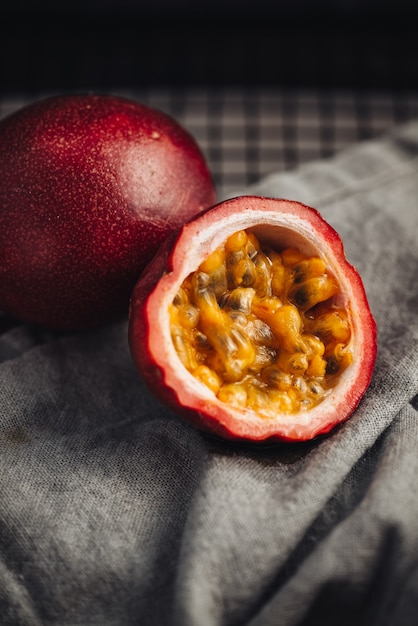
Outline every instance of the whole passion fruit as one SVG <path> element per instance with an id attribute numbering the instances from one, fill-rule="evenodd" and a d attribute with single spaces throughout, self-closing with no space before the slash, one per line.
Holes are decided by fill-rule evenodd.
<path id="1" fill-rule="evenodd" d="M 194 138 L 174 120 L 161 112 L 128 99 L 107 95 L 76 94 L 51 97 L 32 104 L 0 121 L 0 309 L 16 317 L 51 328 L 66 330 L 83 329 L 107 323 L 127 314 L 130 294 L 139 275 L 166 236 L 203 209 L 215 203 L 215 191 L 207 164 Z"/>
<path id="2" fill-rule="evenodd" d="M 340 237 L 316 210 L 294 201 L 258 197 L 240 197 L 223 202 L 197 216 L 166 242 L 140 278 L 132 294 L 129 327 L 129 339 L 132 356 L 143 377 L 158 396 L 200 429 L 230 439 L 252 441 L 279 440 L 296 441 L 307 440 L 329 431 L 351 415 L 370 384 L 376 356 L 376 327 L 359 273 L 346 259 Z"/>

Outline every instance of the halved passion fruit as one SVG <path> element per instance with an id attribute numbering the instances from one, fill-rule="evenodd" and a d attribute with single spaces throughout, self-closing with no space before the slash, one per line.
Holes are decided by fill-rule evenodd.
<path id="1" fill-rule="evenodd" d="M 376 327 L 359 273 L 346 259 L 341 238 L 316 210 L 294 201 L 244 196 L 226 201 L 202 213 L 184 226 L 174 239 L 168 241 L 137 283 L 131 299 L 129 337 L 132 356 L 141 374 L 157 395 L 199 428 L 226 438 L 251 441 L 272 440 L 307 440 L 329 431 L 351 415 L 369 386 L 376 357 Z"/>

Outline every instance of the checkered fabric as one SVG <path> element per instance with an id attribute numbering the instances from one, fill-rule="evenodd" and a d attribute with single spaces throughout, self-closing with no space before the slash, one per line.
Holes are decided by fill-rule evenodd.
<path id="1" fill-rule="evenodd" d="M 349 145 L 381 135 L 397 124 L 418 118 L 418 92 L 393 93 L 388 91 L 326 90 L 262 87 L 210 87 L 206 89 L 193 87 L 150 87 L 136 90 L 111 92 L 133 98 L 169 113 L 194 135 L 206 156 L 216 184 L 219 198 L 226 198 L 270 173 L 291 169 L 305 162 L 329 157 Z M 52 94 L 43 93 L 0 98 L 0 117 L 5 115 L 32 101 Z"/>

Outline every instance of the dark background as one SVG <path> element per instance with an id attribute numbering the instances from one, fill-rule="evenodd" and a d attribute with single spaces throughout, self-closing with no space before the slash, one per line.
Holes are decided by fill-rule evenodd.
<path id="1" fill-rule="evenodd" d="M 279 86 L 352 87 L 363 89 L 418 90 L 417 3 L 407 0 L 342 0 L 338 1 L 304 0 L 242 2 L 230 0 L 154 0 L 143 3 L 132 0 L 65 0 L 29 2 L 3 2 L 0 23 L 0 84 L 4 93 L 27 93 L 51 90 L 134 88 L 150 85 L 270 85 Z"/>

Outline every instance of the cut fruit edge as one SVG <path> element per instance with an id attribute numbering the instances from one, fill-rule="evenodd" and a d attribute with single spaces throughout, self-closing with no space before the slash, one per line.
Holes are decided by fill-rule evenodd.
<path id="1" fill-rule="evenodd" d="M 133 360 L 148 384 L 155 393 L 199 428 L 226 438 L 257 441 L 274 439 L 292 441 L 308 440 L 325 433 L 350 417 L 370 384 L 376 356 L 376 325 L 370 309 L 362 280 L 355 267 L 347 261 L 341 237 L 322 217 L 318 211 L 296 201 L 250 196 L 241 196 L 223 202 L 205 211 L 182 227 L 176 236 L 167 240 L 138 282 L 132 295 L 130 310 L 129 339 Z M 297 248 L 305 255 L 319 255 L 338 281 L 350 319 L 352 334 L 349 345 L 353 355 L 353 361 L 342 374 L 336 386 L 328 396 L 313 408 L 295 413 L 279 413 L 273 418 L 262 417 L 251 409 L 234 407 L 221 401 L 183 366 L 172 342 L 170 331 L 169 306 L 183 281 L 206 258 L 232 234 L 241 229 L 252 230 L 262 242 L 278 249 L 291 246 Z"/>

